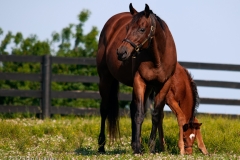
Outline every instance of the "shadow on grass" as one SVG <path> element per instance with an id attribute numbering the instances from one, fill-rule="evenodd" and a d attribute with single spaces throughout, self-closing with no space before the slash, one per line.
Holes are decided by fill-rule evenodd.
<path id="1" fill-rule="evenodd" d="M 164 139 L 165 139 L 165 143 L 166 143 L 164 147 L 165 149 L 165 151 L 163 152 L 168 153 L 173 155 L 177 155 L 179 154 L 179 150 L 177 146 L 177 142 L 176 139 L 173 138 L 168 136 L 165 136 Z M 144 147 L 145 153 L 148 152 L 150 152 L 148 147 L 149 137 L 143 136 L 142 138 L 142 142 Z M 163 151 L 161 150 L 160 149 L 160 142 L 158 137 L 156 138 L 155 153 L 160 153 Z"/>
<path id="2" fill-rule="evenodd" d="M 93 150 L 93 149 L 89 147 L 90 148 L 82 147 L 75 150 L 75 152 L 76 154 L 81 155 L 89 156 L 94 155 L 100 155 L 100 153 L 99 153 L 95 150 Z M 127 152 L 124 148 L 124 150 L 119 149 L 115 149 L 111 151 L 106 151 L 106 153 L 104 154 L 109 155 L 124 154 L 128 153 Z"/>
<path id="3" fill-rule="evenodd" d="M 179 150 L 177 144 L 178 142 L 172 137 L 165 136 L 164 140 L 165 138 L 165 141 L 166 145 L 165 143 L 165 149 L 167 152 L 172 154 L 173 155 L 179 155 Z"/>
<path id="4" fill-rule="evenodd" d="M 177 146 L 177 142 L 176 139 L 170 136 L 165 136 L 165 151 L 163 152 L 170 154 L 174 155 L 178 155 L 179 154 L 179 150 Z M 86 147 L 81 146 L 75 150 L 75 154 L 80 155 L 87 156 L 96 155 L 100 155 L 100 153 L 96 151 L 98 150 L 92 148 L 91 146 Z M 106 153 L 103 154 L 107 155 L 111 155 L 122 154 L 131 153 L 132 151 L 132 150 L 130 151 L 125 149 L 115 148 L 117 149 L 110 150 L 106 150 Z M 145 136 L 142 137 L 143 153 L 148 153 L 150 152 L 148 146 L 149 137 Z M 156 139 L 155 153 L 160 153 L 162 152 L 160 149 L 160 143 L 158 137 Z"/>

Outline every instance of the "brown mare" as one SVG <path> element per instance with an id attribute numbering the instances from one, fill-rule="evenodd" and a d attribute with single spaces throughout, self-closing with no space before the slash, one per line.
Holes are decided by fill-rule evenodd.
<path id="1" fill-rule="evenodd" d="M 203 154 L 208 154 L 208 152 L 204 144 L 200 130 L 201 123 L 198 123 L 198 121 L 195 117 L 196 106 L 197 107 L 199 103 L 199 98 L 197 90 L 197 87 L 190 74 L 187 70 L 178 63 L 177 64 L 176 69 L 174 74 L 171 79 L 172 79 L 172 83 L 169 92 L 167 93 L 166 100 L 167 105 L 169 106 L 174 113 L 176 115 L 179 127 L 179 137 L 178 146 L 180 150 L 180 154 L 192 154 L 192 147 L 195 140 L 196 139 L 198 144 L 198 148 L 200 149 Z"/>
<path id="2" fill-rule="evenodd" d="M 118 121 L 118 98 L 119 82 L 133 87 L 132 100 L 130 107 L 132 127 L 132 136 L 131 145 L 134 153 L 141 153 L 142 151 L 140 139 L 141 139 L 141 130 L 146 111 L 145 106 L 148 96 L 153 89 L 156 94 L 154 101 L 154 110 L 152 116 L 152 123 L 153 125 L 150 137 L 151 145 L 155 140 L 157 129 L 162 130 L 163 110 L 165 103 L 165 97 L 169 89 L 171 82 L 171 77 L 174 73 L 177 61 L 176 48 L 172 35 L 166 23 L 152 12 L 146 3 L 144 11 L 138 13 L 133 7 L 131 3 L 129 6 L 130 12 L 125 12 L 114 15 L 107 21 L 102 30 L 100 36 L 98 50 L 96 58 L 98 73 L 100 78 L 99 87 L 100 94 L 102 99 L 100 107 L 101 119 L 101 127 L 98 141 L 99 147 L 98 152 L 105 152 L 104 146 L 106 141 L 105 134 L 105 120 L 107 119 L 110 140 L 113 140 L 119 132 Z M 163 138 L 160 143 L 163 150 Z M 164 133 L 159 132 L 160 135 Z"/>

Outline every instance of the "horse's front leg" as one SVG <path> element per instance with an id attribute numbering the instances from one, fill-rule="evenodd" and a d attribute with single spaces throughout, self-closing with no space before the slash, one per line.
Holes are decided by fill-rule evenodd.
<path id="1" fill-rule="evenodd" d="M 159 131 L 160 149 L 160 151 L 164 151 L 164 143 L 165 145 L 164 138 L 163 130 L 162 126 L 164 115 L 163 109 L 165 104 L 165 99 L 170 87 L 171 83 L 171 79 L 169 79 L 169 80 L 165 82 L 163 86 L 156 95 L 154 99 L 154 109 L 152 112 L 152 128 L 150 136 L 149 147 L 151 152 L 154 153 L 155 153 L 155 143 L 157 128 Z"/>
<path id="2" fill-rule="evenodd" d="M 155 102 L 154 109 L 152 112 L 152 127 L 150 137 L 149 144 L 149 148 L 151 153 L 155 153 L 156 136 L 157 130 L 158 128 L 159 130 L 159 134 L 160 146 L 160 150 L 163 151 L 164 151 L 164 138 L 163 134 L 162 123 L 164 116 L 163 110 L 164 106 L 164 102 L 160 103 L 162 104 L 160 105 Z"/>
<path id="3" fill-rule="evenodd" d="M 132 148 L 135 154 L 139 154 L 142 152 L 141 139 L 141 130 L 143 121 L 145 116 L 144 101 L 144 95 L 146 88 L 146 86 L 144 82 L 139 75 L 136 74 L 134 79 L 133 90 L 133 100 L 134 105 L 131 105 L 131 110 L 132 128 L 132 134 L 133 132 L 132 139 Z"/>

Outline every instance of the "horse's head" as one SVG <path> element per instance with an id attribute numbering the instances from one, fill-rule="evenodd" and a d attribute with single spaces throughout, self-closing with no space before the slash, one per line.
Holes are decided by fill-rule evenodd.
<path id="1" fill-rule="evenodd" d="M 192 154 L 193 151 L 192 148 L 197 135 L 197 130 L 199 130 L 201 125 L 203 124 L 201 123 L 196 122 L 192 123 L 189 123 L 184 125 L 183 128 L 183 132 L 184 130 L 183 136 L 185 151 L 186 154 Z"/>
<path id="2" fill-rule="evenodd" d="M 155 26 L 155 20 L 153 16 L 154 15 L 151 15 L 152 12 L 147 4 L 145 6 L 145 10 L 141 12 L 137 12 L 133 7 L 131 3 L 130 2 L 129 8 L 131 13 L 133 17 L 131 21 L 127 26 L 126 28 L 127 32 L 127 34 L 125 38 L 120 46 L 117 50 L 118 59 L 122 61 L 127 60 L 134 52 L 139 53 L 141 49 L 146 49 L 150 46 L 151 40 L 154 34 Z"/>

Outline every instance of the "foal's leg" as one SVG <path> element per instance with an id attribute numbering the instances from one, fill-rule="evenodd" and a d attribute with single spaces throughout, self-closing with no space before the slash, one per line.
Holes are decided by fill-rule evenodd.
<path id="1" fill-rule="evenodd" d="M 196 132 L 196 136 L 198 147 L 203 154 L 206 155 L 208 154 L 208 152 L 203 141 L 200 129 L 197 129 Z M 197 121 L 198 123 L 198 121 L 195 117 L 195 123 Z"/>
<path id="2" fill-rule="evenodd" d="M 185 151 L 184 147 L 183 134 L 183 125 L 186 124 L 186 120 L 185 116 L 177 102 L 174 95 L 172 91 L 170 90 L 167 95 L 166 98 L 166 102 L 171 109 L 173 111 L 177 118 L 179 129 L 179 137 L 178 146 L 180 150 L 180 154 L 183 155 L 184 155 Z"/>

